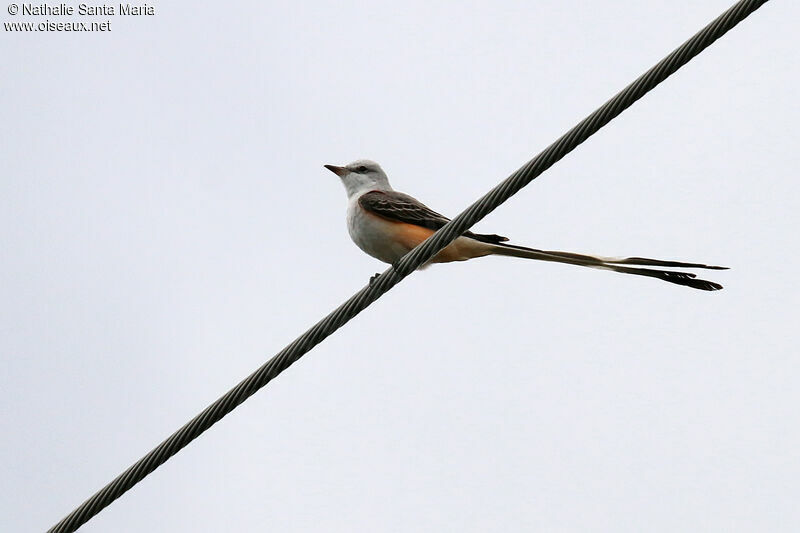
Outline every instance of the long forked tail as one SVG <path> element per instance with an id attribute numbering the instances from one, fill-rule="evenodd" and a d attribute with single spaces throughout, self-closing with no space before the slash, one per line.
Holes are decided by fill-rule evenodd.
<path id="1" fill-rule="evenodd" d="M 656 278 L 672 283 L 708 291 L 714 291 L 722 289 L 722 285 L 714 282 L 697 278 L 695 274 L 690 273 L 625 265 L 635 265 L 676 268 L 697 268 L 717 270 L 724 270 L 728 267 L 673 261 L 665 261 L 638 257 L 622 258 L 614 258 L 594 256 L 567 252 L 541 250 L 502 243 L 497 243 L 491 248 L 494 254 L 570 264 Z"/>

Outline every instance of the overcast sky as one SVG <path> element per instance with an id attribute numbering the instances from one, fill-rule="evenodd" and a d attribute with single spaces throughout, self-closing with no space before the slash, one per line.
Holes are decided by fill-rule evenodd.
<path id="1" fill-rule="evenodd" d="M 365 157 L 380 161 L 395 187 L 452 217 L 727 8 L 733 0 L 395 3 L 156 2 L 154 16 L 43 17 L 0 15 L 2 21 L 111 21 L 110 33 L 0 32 L 0 424 L 0 530 L 26 533 L 48 528 L 366 283 L 384 265 L 361 252 L 346 235 L 344 188 L 323 166 Z M 798 184 L 798 2 L 772 1 L 477 226 L 530 246 L 613 255 L 637 255 L 729 265 L 733 270 L 708 274 L 726 289 L 712 294 L 650 279 L 502 257 L 438 266 L 414 274 L 82 528 L 86 532 L 199 531 L 797 531 L 800 526 L 798 287 L 800 188 Z"/>

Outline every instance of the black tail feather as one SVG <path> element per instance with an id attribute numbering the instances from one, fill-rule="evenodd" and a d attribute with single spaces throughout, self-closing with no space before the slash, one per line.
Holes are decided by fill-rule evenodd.
<path id="1" fill-rule="evenodd" d="M 653 266 L 657 266 L 677 268 L 698 268 L 716 270 L 726 270 L 730 267 L 701 264 L 699 263 L 690 263 L 674 261 L 667 261 L 638 257 L 632 257 L 612 262 L 616 264 L 627 264 Z"/>
<path id="2" fill-rule="evenodd" d="M 690 273 L 661 270 L 642 268 L 625 267 L 613 265 L 609 265 L 608 268 L 614 271 L 624 273 L 652 277 L 676 284 L 686 286 L 700 290 L 711 291 L 721 290 L 723 286 L 714 282 L 697 278 L 695 274 Z"/>

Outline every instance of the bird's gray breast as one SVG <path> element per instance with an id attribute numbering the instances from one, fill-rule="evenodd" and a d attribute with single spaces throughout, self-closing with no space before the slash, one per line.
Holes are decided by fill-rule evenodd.
<path id="1" fill-rule="evenodd" d="M 347 216 L 348 231 L 354 243 L 362 250 L 371 256 L 388 263 L 394 263 L 408 251 L 397 243 L 387 234 L 387 228 L 391 224 L 377 216 L 367 213 L 359 204 L 357 198 L 348 205 Z"/>

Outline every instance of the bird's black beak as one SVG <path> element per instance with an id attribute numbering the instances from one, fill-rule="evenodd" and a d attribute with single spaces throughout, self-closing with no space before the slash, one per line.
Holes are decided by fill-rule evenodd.
<path id="1" fill-rule="evenodd" d="M 333 165 L 326 165 L 328 164 L 324 165 L 325 168 L 331 171 L 340 177 L 342 177 L 349 173 L 349 171 L 347 168 Z"/>

